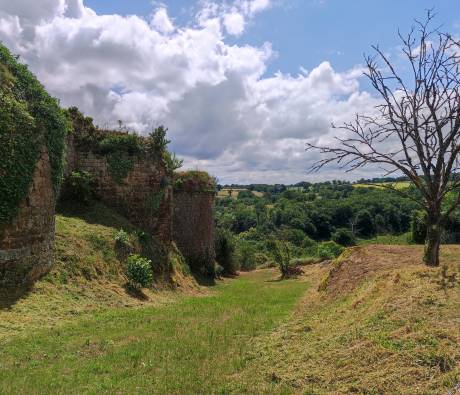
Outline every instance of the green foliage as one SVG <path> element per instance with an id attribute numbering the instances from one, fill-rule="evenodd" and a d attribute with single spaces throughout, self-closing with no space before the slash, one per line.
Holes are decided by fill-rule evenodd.
<path id="1" fill-rule="evenodd" d="M 130 242 L 129 234 L 125 231 L 122 229 L 120 229 L 116 234 L 114 238 L 116 243 L 122 246 L 129 246 Z"/>
<path id="2" fill-rule="evenodd" d="M 133 158 L 128 156 L 120 152 L 114 152 L 107 155 L 107 162 L 110 174 L 113 180 L 119 184 L 122 184 L 124 179 L 126 178 L 129 173 L 133 168 L 134 162 Z"/>
<path id="3" fill-rule="evenodd" d="M 238 257 L 242 271 L 249 271 L 253 270 L 257 267 L 256 254 L 256 250 L 255 245 L 251 242 L 244 241 L 240 241 L 238 245 Z"/>
<path id="4" fill-rule="evenodd" d="M 148 213 L 153 216 L 157 215 L 160 208 L 161 204 L 164 199 L 166 190 L 164 189 L 166 188 L 161 188 L 159 191 L 155 192 L 151 192 L 147 197 L 145 203 L 145 208 Z"/>
<path id="5" fill-rule="evenodd" d="M 142 151 L 142 142 L 140 137 L 134 134 L 122 133 L 114 133 L 105 137 L 99 144 L 99 153 L 100 153 L 106 156 L 110 174 L 113 180 L 118 183 L 121 184 L 133 168 L 134 162 L 134 156 L 139 156 Z"/>
<path id="6" fill-rule="evenodd" d="M 341 255 L 345 248 L 333 241 L 326 241 L 328 242 L 323 242 L 319 244 L 317 253 L 320 258 L 323 259 L 334 259 Z"/>
<path id="7" fill-rule="evenodd" d="M 290 249 L 288 243 L 280 241 L 273 240 L 273 247 L 272 249 L 275 262 L 276 262 L 283 277 L 285 277 L 290 273 L 291 269 L 291 254 Z"/>
<path id="8" fill-rule="evenodd" d="M 81 171 L 75 170 L 65 179 L 61 193 L 61 198 L 64 200 L 68 200 L 80 203 L 87 205 L 92 199 L 93 195 L 93 176 L 89 173 L 85 171 Z"/>
<path id="9" fill-rule="evenodd" d="M 49 96 L 42 86 L 25 65 L 19 63 L 16 58 L 11 55 L 7 48 L 0 44 L 0 191 L 0 224 L 9 222 L 14 216 L 21 201 L 26 198 L 37 162 L 42 148 L 46 147 L 50 161 L 52 179 L 55 196 L 59 194 L 64 165 L 65 138 L 69 127 L 67 120 L 59 106 L 57 100 Z"/>
<path id="10" fill-rule="evenodd" d="M 153 280 L 153 274 L 151 261 L 136 254 L 133 254 L 128 257 L 126 264 L 126 275 L 131 286 L 137 289 L 142 287 L 146 287 L 150 286 Z"/>
<path id="11" fill-rule="evenodd" d="M 223 269 L 223 273 L 228 275 L 232 275 L 236 274 L 240 267 L 238 262 L 235 256 L 235 244 L 234 237 L 230 231 L 225 229 L 217 229 L 215 240 L 215 246 L 216 260 Z"/>
<path id="12" fill-rule="evenodd" d="M 349 229 L 343 228 L 338 228 L 332 235 L 332 240 L 338 244 L 347 247 L 354 246 L 358 243 L 356 243 L 356 239 L 354 235 Z"/>
<path id="13" fill-rule="evenodd" d="M 142 141 L 140 137 L 135 134 L 123 133 L 116 133 L 112 132 L 100 141 L 99 146 L 99 152 L 105 155 L 116 153 L 125 153 L 132 156 L 140 154 L 142 151 Z"/>
<path id="14" fill-rule="evenodd" d="M 373 219 L 372 216 L 368 210 L 363 210 L 359 212 L 358 213 L 356 217 L 356 225 L 357 231 L 361 236 L 366 237 L 370 237 L 374 235 L 375 235 L 376 231 L 375 224 Z"/>
<path id="15" fill-rule="evenodd" d="M 302 243 L 302 248 L 304 252 L 307 256 L 315 256 L 317 253 L 318 245 L 316 241 L 307 236 L 306 235 Z"/>
<path id="16" fill-rule="evenodd" d="M 178 190 L 182 190 L 192 192 L 215 192 L 217 186 L 216 179 L 210 176 L 207 172 L 194 170 L 183 172 L 179 172 L 174 175 L 174 189 Z"/>
<path id="17" fill-rule="evenodd" d="M 419 244 L 424 244 L 425 242 L 427 231 L 427 217 L 426 212 L 422 211 L 415 211 L 413 214 L 411 224 L 411 234 L 412 242 Z"/>

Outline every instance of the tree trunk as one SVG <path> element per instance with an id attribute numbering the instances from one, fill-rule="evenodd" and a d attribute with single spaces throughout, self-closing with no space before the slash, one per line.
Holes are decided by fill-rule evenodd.
<path id="1" fill-rule="evenodd" d="M 432 215 L 429 214 L 427 220 L 427 232 L 425 244 L 424 262 L 430 266 L 439 266 L 439 256 L 442 230 L 439 222 L 439 217 L 435 219 Z"/>

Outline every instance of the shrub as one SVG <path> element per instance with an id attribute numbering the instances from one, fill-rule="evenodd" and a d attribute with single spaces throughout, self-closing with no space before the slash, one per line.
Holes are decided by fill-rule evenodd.
<path id="1" fill-rule="evenodd" d="M 303 250 L 306 255 L 313 256 L 317 254 L 318 245 L 316 241 L 307 236 L 305 236 L 301 246 Z"/>
<path id="2" fill-rule="evenodd" d="M 235 274 L 239 269 L 239 265 L 235 257 L 235 248 L 234 239 L 232 234 L 229 230 L 223 229 L 217 229 L 215 241 L 215 247 L 216 259 L 220 266 L 222 266 L 224 274 L 231 275 Z"/>
<path id="3" fill-rule="evenodd" d="M 122 229 L 120 229 L 116 234 L 114 238 L 115 242 L 116 248 L 121 250 L 125 252 L 130 251 L 131 248 L 129 234 Z"/>
<path id="4" fill-rule="evenodd" d="M 302 269 L 295 266 L 291 261 L 291 254 L 289 245 L 287 242 L 273 241 L 273 253 L 275 261 L 277 264 L 283 278 L 292 277 L 290 276 L 298 275 L 302 273 Z"/>
<path id="5" fill-rule="evenodd" d="M 322 259 L 334 259 L 338 257 L 345 250 L 343 249 L 345 248 L 333 241 L 328 241 L 326 242 L 322 242 L 318 247 L 318 256 Z"/>
<path id="6" fill-rule="evenodd" d="M 335 231 L 332 235 L 332 240 L 338 244 L 347 247 L 356 245 L 356 240 L 354 234 L 349 230 L 344 228 L 340 228 Z"/>
<path id="7" fill-rule="evenodd" d="M 151 261 L 136 254 L 133 254 L 128 257 L 126 265 L 126 275 L 128 279 L 130 285 L 134 288 L 138 289 L 142 287 L 147 287 L 151 285 L 153 278 L 153 274 Z"/>
<path id="8" fill-rule="evenodd" d="M 266 254 L 262 253 L 256 253 L 255 255 L 255 259 L 257 267 L 264 265 L 271 260 L 269 258 Z"/>
<path id="9" fill-rule="evenodd" d="M 241 242 L 239 246 L 238 254 L 241 270 L 247 271 L 254 270 L 257 265 L 255 256 L 256 250 L 252 243 L 246 242 Z"/>
<path id="10" fill-rule="evenodd" d="M 62 199 L 67 200 L 71 200 L 77 202 L 82 203 L 86 205 L 90 202 L 93 196 L 93 176 L 89 172 L 83 171 L 73 171 L 66 179 L 63 186 L 62 193 Z"/>

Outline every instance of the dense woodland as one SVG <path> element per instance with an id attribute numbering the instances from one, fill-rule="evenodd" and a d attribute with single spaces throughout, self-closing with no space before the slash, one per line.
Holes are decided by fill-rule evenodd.
<path id="1" fill-rule="evenodd" d="M 399 183 L 406 193 L 415 198 L 419 192 L 403 179 L 380 178 L 369 180 L 362 180 L 354 184 L 343 181 L 337 181 L 311 184 L 304 182 L 293 185 L 233 185 L 219 186 L 220 192 L 216 204 L 217 242 L 216 249 L 219 263 L 225 267 L 231 258 L 224 258 L 223 248 L 233 252 L 233 269 L 243 268 L 249 270 L 273 260 L 275 253 L 273 248 L 275 240 L 280 241 L 287 247 L 291 258 L 318 257 L 323 258 L 332 257 L 341 251 L 340 247 L 346 247 L 377 240 L 381 236 L 392 236 L 385 239 L 393 242 L 423 244 L 425 239 L 426 229 L 424 214 L 415 201 L 379 186 L 367 186 L 363 183 Z M 443 238 L 444 243 L 458 242 L 460 227 L 460 216 L 457 212 L 446 227 Z M 327 252 L 321 251 L 325 245 Z"/>

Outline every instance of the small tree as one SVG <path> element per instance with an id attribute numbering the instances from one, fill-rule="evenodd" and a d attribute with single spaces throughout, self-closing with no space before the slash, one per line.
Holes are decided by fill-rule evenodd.
<path id="1" fill-rule="evenodd" d="M 403 173 L 420 192 L 421 199 L 391 185 L 383 186 L 416 201 L 427 214 L 427 227 L 424 260 L 427 265 L 438 266 L 442 230 L 451 215 L 460 204 L 460 178 L 455 175 L 460 169 L 460 43 L 450 35 L 432 27 L 433 11 L 428 11 L 426 21 L 418 21 L 407 36 L 398 35 L 402 42 L 402 50 L 411 72 L 410 77 L 404 78 L 396 69 L 386 54 L 377 46 L 372 47 L 377 54 L 365 58 L 367 69 L 365 74 L 382 99 L 374 115 L 357 115 L 355 120 L 338 128 L 346 132 L 344 136 L 336 137 L 339 145 L 318 146 L 308 143 L 307 150 L 315 149 L 327 156 L 314 164 L 310 170 L 317 171 L 327 164 L 335 162 L 350 171 L 369 165 L 378 165 L 387 171 L 387 175 L 397 172 Z M 456 197 L 443 209 L 442 204 L 447 195 L 453 193 Z M 383 62 L 383 68 L 377 63 L 378 58 Z"/>

